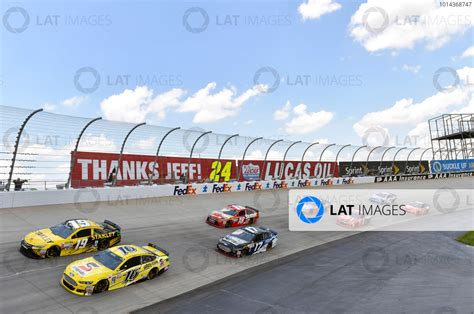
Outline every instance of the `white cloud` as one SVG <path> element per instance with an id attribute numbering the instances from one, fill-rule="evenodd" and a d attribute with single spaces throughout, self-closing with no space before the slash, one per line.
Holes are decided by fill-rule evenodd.
<path id="1" fill-rule="evenodd" d="M 252 119 L 248 120 L 244 123 L 247 125 L 250 125 L 254 123 L 254 120 L 250 120 Z"/>
<path id="2" fill-rule="evenodd" d="M 402 69 L 408 72 L 410 72 L 416 75 L 420 71 L 421 67 L 420 65 L 410 65 L 404 64 L 402 67 Z"/>
<path id="3" fill-rule="evenodd" d="M 46 103 L 41 107 L 46 111 L 47 111 L 51 112 L 55 110 L 57 106 L 51 103 Z"/>
<path id="4" fill-rule="evenodd" d="M 247 101 L 265 91 L 267 89 L 257 85 L 252 88 L 245 91 L 241 94 L 237 96 L 235 88 L 224 88 L 220 91 L 213 93 L 217 85 L 215 82 L 211 82 L 205 87 L 183 101 L 180 104 L 177 110 L 179 112 L 194 112 L 195 114 L 193 120 L 194 123 L 208 123 L 218 121 L 236 115 L 242 107 Z"/>
<path id="5" fill-rule="evenodd" d="M 67 99 L 62 102 L 63 105 L 69 107 L 75 107 L 81 104 L 85 101 L 86 97 L 84 96 L 74 96 L 72 97 Z"/>
<path id="6" fill-rule="evenodd" d="M 145 86 L 136 87 L 135 90 L 125 90 L 121 94 L 113 95 L 103 100 L 100 105 L 102 111 L 106 119 L 134 123 L 142 122 L 151 117 L 161 120 L 165 118 L 167 110 L 173 109 L 177 112 L 191 112 L 195 113 L 193 122 L 198 123 L 214 122 L 237 114 L 242 106 L 251 98 L 265 91 L 261 86 L 255 86 L 239 95 L 237 95 L 234 88 L 225 88 L 218 92 L 212 93 L 216 87 L 216 83 L 212 82 L 202 89 L 198 91 L 193 95 L 183 100 L 182 99 L 186 92 L 185 90 L 176 88 L 154 96 L 154 91 Z"/>
<path id="7" fill-rule="evenodd" d="M 290 113 L 291 107 L 292 107 L 290 102 L 288 100 L 285 105 L 280 109 L 276 110 L 273 115 L 274 119 L 277 120 L 283 120 L 287 119 Z"/>
<path id="8" fill-rule="evenodd" d="M 301 104 L 293 108 L 292 117 L 290 121 L 285 124 L 285 131 L 289 134 L 305 134 L 313 132 L 323 127 L 331 121 L 334 115 L 332 112 L 328 112 L 323 110 L 318 112 L 308 112 L 306 104 Z"/>
<path id="9" fill-rule="evenodd" d="M 157 138 L 154 136 L 150 136 L 150 137 L 143 139 L 138 140 L 137 144 L 136 144 L 138 148 L 146 150 L 147 149 L 152 149 L 152 148 L 156 149 L 157 147 Z"/>
<path id="10" fill-rule="evenodd" d="M 308 0 L 303 3 L 298 7 L 298 11 L 304 20 L 309 19 L 319 19 L 322 15 L 336 11 L 342 8 L 340 4 L 332 0 Z"/>
<path id="11" fill-rule="evenodd" d="M 154 96 L 152 90 L 145 86 L 140 86 L 132 90 L 127 89 L 120 94 L 110 96 L 102 101 L 100 106 L 105 118 L 110 120 L 134 123 L 139 123 L 145 121 L 148 115 L 153 115 L 162 120 L 165 116 L 165 110 L 169 107 L 173 107 L 179 105 L 179 98 L 185 93 L 180 89 L 173 89 L 158 95 Z"/>
<path id="12" fill-rule="evenodd" d="M 474 57 L 474 46 L 470 46 L 472 47 L 467 48 L 463 53 L 461 57 L 463 58 L 470 57 Z"/>
<path id="13" fill-rule="evenodd" d="M 416 1 L 410 0 L 389 1 L 383 0 L 368 0 L 361 5 L 351 18 L 349 29 L 352 37 L 363 45 L 365 49 L 371 52 L 389 50 L 412 49 L 416 44 L 421 43 L 431 50 L 439 48 L 451 40 L 453 36 L 463 33 L 472 26 L 474 10 L 469 10 L 464 7 L 441 7 L 434 0 L 420 0 Z"/>
<path id="14" fill-rule="evenodd" d="M 318 142 L 320 144 L 327 144 L 329 143 L 329 139 L 327 138 L 320 138 L 322 139 L 318 139 L 314 142 Z"/>
<path id="15" fill-rule="evenodd" d="M 450 92 L 439 92 L 426 98 L 419 102 L 415 102 L 412 98 L 403 98 L 397 101 L 391 106 L 382 110 L 365 114 L 362 118 L 353 125 L 353 128 L 359 136 L 363 138 L 368 136 L 372 130 L 377 129 L 384 130 L 390 139 L 390 144 L 394 144 L 393 140 L 390 136 L 390 129 L 397 129 L 397 133 L 408 135 L 402 139 L 397 134 L 397 140 L 401 145 L 406 142 L 414 144 L 417 146 L 425 146 L 429 144 L 429 132 L 428 125 L 426 121 L 430 118 L 447 113 L 459 113 L 474 112 L 474 107 L 472 78 L 474 77 L 474 68 L 465 67 L 456 71 L 461 81 L 459 85 L 454 87 Z"/>

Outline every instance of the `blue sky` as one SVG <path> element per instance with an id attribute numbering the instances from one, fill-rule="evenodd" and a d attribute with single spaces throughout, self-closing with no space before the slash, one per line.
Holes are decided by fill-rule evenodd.
<path id="1" fill-rule="evenodd" d="M 472 55 L 467 50 L 473 45 L 472 14 L 466 9 L 439 8 L 430 0 L 420 10 L 405 0 L 396 4 L 380 1 L 300 1 L 185 2 L 171 1 L 120 2 L 116 1 L 60 1 L 2 2 L 1 59 L 1 105 L 29 108 L 44 107 L 51 112 L 88 117 L 102 116 L 106 118 L 131 122 L 147 122 L 166 126 L 199 127 L 217 132 L 311 141 L 322 139 L 330 142 L 359 144 L 364 141 L 364 132 L 371 127 L 379 127 L 389 134 L 392 144 L 408 136 L 427 136 L 423 124 L 429 117 L 444 112 L 472 110 Z M 461 76 L 461 83 L 453 93 L 440 92 L 433 83 L 434 72 L 443 67 L 452 69 Z M 91 67 L 100 77 L 98 88 L 90 93 L 83 93 L 74 83 L 76 72 L 83 67 Z M 370 33 L 370 27 L 381 25 L 377 13 L 364 21 L 364 12 L 373 7 L 382 8 L 389 18 L 388 27 L 377 33 Z M 273 82 L 273 78 L 268 72 L 255 82 L 255 74 L 260 68 L 268 66 L 276 70 L 281 79 L 275 92 L 264 91 Z M 455 22 L 407 23 L 405 18 L 415 16 L 458 17 Z M 188 12 L 187 25 L 197 27 L 203 25 L 203 12 L 209 16 L 209 23 L 201 33 L 190 32 L 182 21 Z M 80 76 L 80 86 L 92 86 L 94 78 L 87 73 Z M 29 23 L 17 33 L 11 31 L 24 25 L 24 16 L 12 7 L 22 8 L 29 18 Z M 440 78 L 440 85 L 451 84 L 452 78 L 443 74 Z M 205 95 L 192 97 L 214 82 Z M 205 11 L 187 11 L 197 6 Z M 258 18 L 258 26 L 249 22 Z M 394 108 L 397 102 L 405 109 Z M 137 82 L 137 76 L 148 82 Z M 276 119 L 277 109 L 282 114 Z"/>

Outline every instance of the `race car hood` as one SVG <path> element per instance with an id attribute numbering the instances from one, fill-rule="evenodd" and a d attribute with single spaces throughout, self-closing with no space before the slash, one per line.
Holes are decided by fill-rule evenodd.
<path id="1" fill-rule="evenodd" d="M 345 221 L 349 221 L 354 220 L 354 217 L 353 217 L 349 215 L 339 215 L 338 218 L 338 220 Z"/>
<path id="2" fill-rule="evenodd" d="M 59 241 L 64 240 L 64 239 L 56 235 L 48 228 L 44 229 L 32 232 L 28 234 L 24 237 L 24 241 L 25 241 L 29 244 L 35 246 L 43 246 L 47 244 L 54 243 Z"/>
<path id="3" fill-rule="evenodd" d="M 75 280 L 86 281 L 92 281 L 96 279 L 105 277 L 112 274 L 114 272 L 101 264 L 92 257 L 84 259 L 79 260 L 69 264 L 64 272 L 65 273 Z"/>
<path id="4" fill-rule="evenodd" d="M 222 242 L 226 242 L 229 243 L 235 247 L 244 246 L 242 245 L 248 244 L 248 242 L 235 236 L 231 235 L 227 235 L 226 237 L 222 238 Z"/>
<path id="5" fill-rule="evenodd" d="M 221 219 L 228 219 L 232 217 L 231 215 L 228 215 L 224 213 L 217 211 L 215 211 L 211 213 L 210 216 Z"/>

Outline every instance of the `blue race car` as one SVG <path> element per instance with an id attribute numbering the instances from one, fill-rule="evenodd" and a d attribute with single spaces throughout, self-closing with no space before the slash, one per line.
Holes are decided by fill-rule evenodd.
<path id="1" fill-rule="evenodd" d="M 220 252 L 233 257 L 241 257 L 247 255 L 251 255 L 267 251 L 276 246 L 278 239 L 277 234 L 278 233 L 268 228 L 260 227 L 245 227 L 239 229 L 228 235 L 220 239 L 217 245 L 217 250 Z"/>

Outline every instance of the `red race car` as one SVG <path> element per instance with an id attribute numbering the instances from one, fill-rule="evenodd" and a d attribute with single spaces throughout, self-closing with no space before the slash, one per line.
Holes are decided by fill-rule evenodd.
<path id="1" fill-rule="evenodd" d="M 427 204 L 417 201 L 413 202 L 411 202 L 405 205 L 405 208 L 406 212 L 416 215 L 423 215 L 427 214 L 429 210 L 429 206 Z"/>
<path id="2" fill-rule="evenodd" d="M 206 222 L 211 225 L 219 228 L 236 227 L 245 225 L 249 225 L 254 223 L 258 221 L 259 215 L 259 211 L 256 209 L 248 206 L 244 206 L 238 205 L 232 204 L 234 205 L 228 205 L 224 208 L 218 211 L 214 211 L 207 217 Z"/>
<path id="3" fill-rule="evenodd" d="M 336 221 L 337 224 L 343 226 L 343 227 L 354 228 L 360 227 L 366 225 L 370 222 L 371 216 L 368 216 L 356 214 L 352 214 L 352 215 L 339 215 Z"/>

